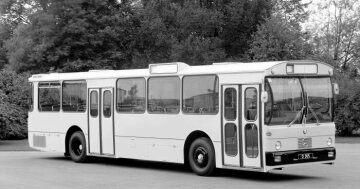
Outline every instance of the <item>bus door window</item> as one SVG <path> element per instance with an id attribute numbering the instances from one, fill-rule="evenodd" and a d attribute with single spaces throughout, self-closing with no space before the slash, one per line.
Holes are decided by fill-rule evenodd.
<path id="1" fill-rule="evenodd" d="M 96 91 L 91 91 L 90 96 L 90 115 L 93 117 L 97 117 L 98 115 L 98 92 Z"/>
<path id="2" fill-rule="evenodd" d="M 245 92 L 245 117 L 247 121 L 255 121 L 257 118 L 257 90 L 254 88 L 247 88 Z"/>
<path id="3" fill-rule="evenodd" d="M 111 91 L 107 90 L 105 92 L 104 90 L 103 101 L 103 113 L 104 117 L 109 118 L 107 117 L 111 117 L 111 97 L 112 99 Z"/>
<path id="4" fill-rule="evenodd" d="M 236 90 L 233 88 L 227 88 L 224 93 L 225 103 L 225 109 L 224 116 L 226 120 L 235 120 L 237 115 L 237 105 L 236 94 Z"/>
<path id="5" fill-rule="evenodd" d="M 227 121 L 235 121 L 237 117 L 237 91 L 233 88 L 226 88 L 224 92 L 224 116 L 226 120 Z M 226 123 L 225 126 L 225 153 L 230 156 L 236 156 L 238 151 L 238 148 L 237 143 L 238 145 L 237 136 L 237 126 L 233 123 Z"/>
<path id="6" fill-rule="evenodd" d="M 256 158 L 258 155 L 258 129 L 256 124 L 252 123 L 247 123 L 245 126 L 245 152 L 248 158 Z M 258 110 L 257 103 L 258 97 L 256 88 L 250 87 L 252 88 L 247 88 L 245 91 L 245 105 L 244 103 L 245 109 L 245 117 L 246 121 L 253 122 L 257 120 L 257 108 Z"/>

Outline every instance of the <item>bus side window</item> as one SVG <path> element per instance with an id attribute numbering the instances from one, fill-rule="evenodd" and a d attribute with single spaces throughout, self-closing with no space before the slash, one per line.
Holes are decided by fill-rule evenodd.
<path id="1" fill-rule="evenodd" d="M 144 113 L 145 111 L 145 79 L 143 78 L 125 78 L 123 79 L 118 79 L 117 82 L 117 86 L 116 91 L 117 89 L 116 98 L 116 110 L 120 113 Z"/>
<path id="2" fill-rule="evenodd" d="M 178 77 L 153 77 L 148 80 L 148 112 L 151 113 L 175 114 L 179 113 L 180 107 L 180 93 L 180 82 Z"/>
<path id="3" fill-rule="evenodd" d="M 34 87 L 33 83 L 30 82 L 29 85 L 30 83 L 30 87 L 29 94 L 30 92 L 29 97 L 29 102 L 28 100 L 29 106 L 29 112 L 33 111 L 34 106 L 33 102 L 34 104 Z"/>
<path id="4" fill-rule="evenodd" d="M 197 76 L 183 76 L 183 85 L 182 112 L 189 114 L 215 114 L 218 112 L 219 96 L 218 77 L 215 75 L 201 75 Z"/>
<path id="5" fill-rule="evenodd" d="M 87 86 L 86 81 L 64 81 L 62 85 L 62 110 L 65 112 L 85 112 L 86 108 L 86 97 L 87 93 L 86 92 Z"/>
<path id="6" fill-rule="evenodd" d="M 56 111 L 56 112 L 60 111 L 60 88 L 61 90 L 60 82 L 40 82 L 39 84 L 38 91 L 39 95 L 38 104 L 39 111 L 46 112 L 51 112 Z"/>

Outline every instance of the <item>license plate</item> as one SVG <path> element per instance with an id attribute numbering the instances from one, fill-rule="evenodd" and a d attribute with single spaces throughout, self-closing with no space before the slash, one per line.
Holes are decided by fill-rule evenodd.
<path id="1" fill-rule="evenodd" d="M 313 157 L 313 153 L 304 153 L 302 154 L 298 154 L 298 158 L 299 160 L 312 159 Z"/>

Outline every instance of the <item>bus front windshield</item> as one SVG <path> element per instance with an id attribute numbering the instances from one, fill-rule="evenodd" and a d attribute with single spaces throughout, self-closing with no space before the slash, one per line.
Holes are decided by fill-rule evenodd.
<path id="1" fill-rule="evenodd" d="M 270 125 L 288 125 L 306 123 L 317 123 L 332 122 L 332 91 L 330 78 L 328 77 L 317 78 L 313 77 L 284 77 L 282 78 L 266 78 L 265 90 L 269 93 L 269 99 L 265 106 L 265 124 Z"/>

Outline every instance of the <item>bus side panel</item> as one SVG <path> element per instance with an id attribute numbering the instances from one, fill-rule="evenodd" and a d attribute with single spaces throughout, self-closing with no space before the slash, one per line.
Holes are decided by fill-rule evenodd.
<path id="1" fill-rule="evenodd" d="M 220 142 L 220 120 L 218 115 L 185 115 L 177 114 L 173 115 L 155 114 L 115 114 L 116 155 L 117 157 L 121 157 L 159 161 L 165 161 L 170 162 L 183 163 L 184 157 L 184 144 L 186 139 L 190 133 L 197 130 L 205 132 L 213 142 L 217 155 L 217 157 L 221 157 L 220 145 L 215 145 L 215 144 Z M 220 158 L 218 162 L 222 162 Z"/>
<path id="2" fill-rule="evenodd" d="M 87 110 L 84 112 L 62 112 L 61 110 L 57 112 L 40 112 L 38 109 L 38 83 L 34 81 L 34 97 L 33 102 L 34 106 L 33 111 L 28 113 L 28 134 L 29 146 L 35 149 L 44 151 L 48 151 L 65 152 L 65 138 L 67 132 L 71 126 L 77 126 L 83 131 L 86 138 L 87 138 L 88 129 L 87 124 Z"/>
<path id="3" fill-rule="evenodd" d="M 77 126 L 83 131 L 85 136 L 87 136 L 87 121 L 86 112 L 82 113 L 46 112 L 39 112 L 35 109 L 34 112 L 29 113 L 28 124 L 28 130 L 29 146 L 36 149 L 44 151 L 48 151 L 65 152 L 65 140 L 67 132 L 71 126 Z"/>
<path id="4" fill-rule="evenodd" d="M 118 150 L 118 157 L 137 159 L 168 162 L 181 163 L 183 162 L 182 157 L 182 151 L 181 147 L 183 142 L 182 140 L 166 139 L 151 138 L 131 137 L 122 137 L 118 136 L 114 139 L 116 139 L 116 146 Z"/>

